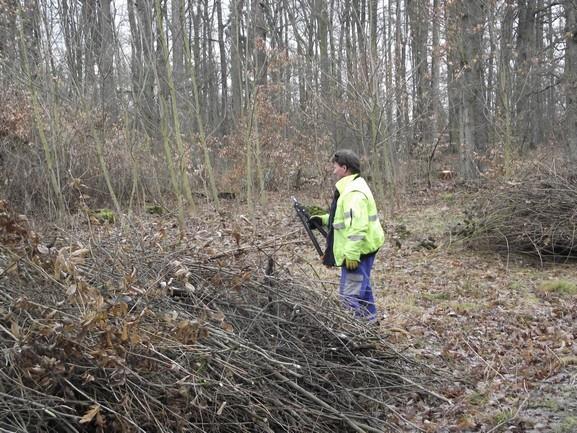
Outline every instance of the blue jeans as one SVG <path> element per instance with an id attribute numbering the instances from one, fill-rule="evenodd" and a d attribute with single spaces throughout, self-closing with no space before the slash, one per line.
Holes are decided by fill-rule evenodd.
<path id="1" fill-rule="evenodd" d="M 339 295 L 341 302 L 345 308 L 352 310 L 356 318 L 363 318 L 369 321 L 375 321 L 377 314 L 376 308 L 370 282 L 370 274 L 375 258 L 376 252 L 362 258 L 358 267 L 355 271 L 348 271 L 344 265 L 341 268 L 341 274 L 339 291 Z"/>

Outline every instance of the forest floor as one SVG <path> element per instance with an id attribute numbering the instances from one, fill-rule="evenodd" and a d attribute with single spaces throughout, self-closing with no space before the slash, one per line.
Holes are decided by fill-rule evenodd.
<path id="1" fill-rule="evenodd" d="M 577 267 L 575 263 L 549 264 L 521 257 L 506 257 L 472 250 L 451 239 L 450 227 L 463 219 L 468 193 L 450 188 L 418 194 L 385 221 L 388 230 L 399 242 L 390 242 L 379 252 L 373 272 L 373 285 L 381 318 L 381 331 L 399 348 L 404 348 L 419 360 L 446 374 L 447 385 L 439 392 L 453 401 L 435 408 L 419 406 L 406 408 L 403 415 L 426 432 L 540 432 L 577 433 L 577 340 Z M 337 271 L 329 271 L 334 282 L 338 281 Z M 315 263 L 314 253 L 306 258 Z M 431 249 L 431 238 L 437 247 Z"/>
<path id="2" fill-rule="evenodd" d="M 410 406 L 397 408 L 405 422 L 400 428 L 408 432 L 536 432 L 577 433 L 577 293 L 577 267 L 575 263 L 549 264 L 514 256 L 505 257 L 472 250 L 451 238 L 449 227 L 462 219 L 469 193 L 447 185 L 436 190 L 413 194 L 393 211 L 386 209 L 385 225 L 389 236 L 386 244 L 379 253 L 373 272 L 373 285 L 380 316 L 380 331 L 397 349 L 439 372 L 439 388 L 432 390 L 446 398 L 429 407 L 419 400 Z M 337 292 L 339 270 L 323 268 L 296 216 L 288 195 L 272 194 L 253 214 L 243 205 L 229 201 L 217 212 L 206 207 L 187 220 L 187 240 L 190 251 L 224 267 L 232 263 L 254 269 L 265 269 L 269 256 L 275 259 L 277 274 L 304 276 L 332 295 Z M 79 217 L 59 228 L 45 228 L 44 238 L 49 239 L 52 233 L 64 233 L 72 238 L 115 239 L 121 242 L 122 236 L 110 235 L 121 230 L 120 225 L 89 225 L 86 218 Z M 177 237 L 178 227 L 175 216 L 169 213 L 162 216 L 144 214 L 133 218 L 142 236 L 158 238 L 159 249 L 164 239 Z M 326 205 L 328 198 L 303 194 L 300 198 L 305 204 Z"/>
<path id="3" fill-rule="evenodd" d="M 379 311 L 381 331 L 399 349 L 441 372 L 445 385 L 438 392 L 452 401 L 436 407 L 427 407 L 418 402 L 414 407 L 399 408 L 408 422 L 407 431 L 416 431 L 416 426 L 427 432 L 536 432 L 577 433 L 577 292 L 577 263 L 551 264 L 516 256 L 508 257 L 472 250 L 451 238 L 450 227 L 463 219 L 463 211 L 467 205 L 469 193 L 449 186 L 439 190 L 417 193 L 384 221 L 389 235 L 387 245 L 379 252 L 373 272 L 373 285 Z M 275 259 L 286 272 L 300 272 L 321 280 L 329 291 L 337 291 L 339 270 L 323 268 L 294 214 L 287 196 L 270 198 L 267 214 L 259 214 L 261 237 L 267 232 L 271 239 L 277 237 Z M 241 218 L 236 227 L 249 227 Z M 324 205 L 313 200 L 307 204 Z"/>

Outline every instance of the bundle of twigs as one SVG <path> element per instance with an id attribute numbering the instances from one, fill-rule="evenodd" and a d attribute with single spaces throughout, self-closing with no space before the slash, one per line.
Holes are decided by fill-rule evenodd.
<path id="1" fill-rule="evenodd" d="M 568 175 L 562 175 L 551 170 L 535 172 L 521 181 L 507 183 L 489 191 L 483 192 L 477 199 L 477 204 L 469 215 L 465 227 L 471 245 L 508 254 L 527 254 L 537 256 L 541 260 L 577 259 L 577 182 L 575 177 Z"/>
<path id="2" fill-rule="evenodd" d="M 0 431 L 23 432 L 70 432 L 99 431 L 122 432 L 369 432 L 396 431 L 404 421 L 397 409 L 411 399 L 442 397 L 424 388 L 425 376 L 430 380 L 430 372 L 402 357 L 371 327 L 350 317 L 333 299 L 292 278 L 280 278 L 248 269 L 217 266 L 181 251 L 168 254 L 124 242 L 115 251 L 103 242 L 84 249 L 78 245 L 25 254 L 0 246 L 0 267 L 5 270 L 0 279 L 0 346 L 2 353 L 0 376 Z"/>

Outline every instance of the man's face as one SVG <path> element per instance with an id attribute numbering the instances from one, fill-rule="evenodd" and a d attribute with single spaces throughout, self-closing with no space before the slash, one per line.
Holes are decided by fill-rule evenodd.
<path id="1" fill-rule="evenodd" d="M 348 173 L 347 174 L 348 169 L 346 165 L 341 165 L 336 162 L 333 162 L 333 175 L 339 180 L 347 175 Z"/>

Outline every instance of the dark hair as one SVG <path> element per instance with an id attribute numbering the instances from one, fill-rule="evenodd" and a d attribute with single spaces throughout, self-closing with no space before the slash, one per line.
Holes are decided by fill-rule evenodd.
<path id="1" fill-rule="evenodd" d="M 360 159 L 356 153 L 349 149 L 341 149 L 336 152 L 333 156 L 332 161 L 342 166 L 346 166 L 352 174 L 358 174 L 361 172 Z"/>

